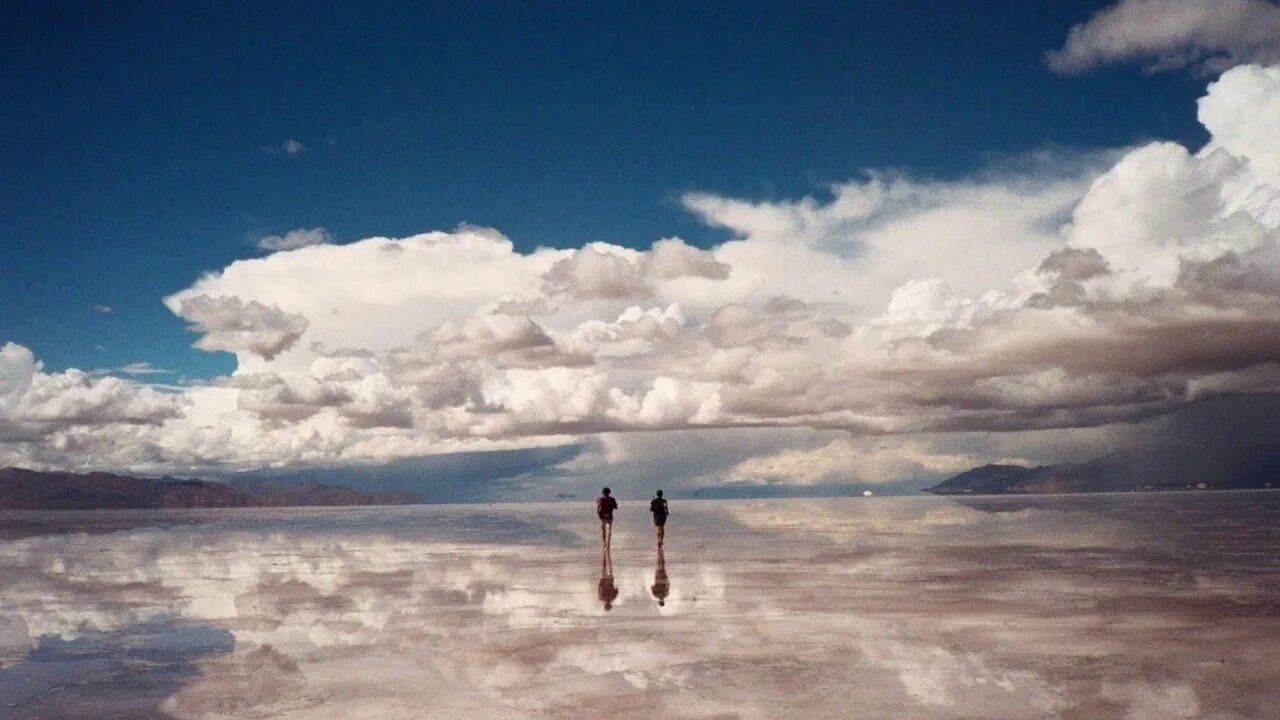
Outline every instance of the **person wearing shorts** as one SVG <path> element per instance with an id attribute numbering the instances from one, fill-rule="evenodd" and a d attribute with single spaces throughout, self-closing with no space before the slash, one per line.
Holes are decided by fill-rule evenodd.
<path id="1" fill-rule="evenodd" d="M 669 513 L 667 501 L 663 496 L 663 490 L 657 490 L 655 498 L 651 499 L 650 510 L 653 514 L 653 519 L 656 530 L 657 542 L 659 547 L 664 546 L 665 532 L 665 526 Z"/>
<path id="2" fill-rule="evenodd" d="M 602 490 L 602 495 L 596 500 L 597 513 L 601 523 L 602 541 L 602 546 L 609 547 L 611 544 L 611 534 L 613 519 L 613 513 L 618 507 L 617 501 L 612 497 L 610 488 L 604 487 Z"/>

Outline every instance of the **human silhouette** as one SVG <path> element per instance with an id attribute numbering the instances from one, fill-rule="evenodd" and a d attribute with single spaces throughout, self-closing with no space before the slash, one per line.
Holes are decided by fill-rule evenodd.
<path id="1" fill-rule="evenodd" d="M 665 558 L 662 546 L 659 545 L 657 555 L 657 566 L 655 570 L 655 576 L 651 591 L 653 595 L 658 601 L 659 606 L 664 606 L 670 590 L 670 585 L 665 566 Z"/>
<path id="2" fill-rule="evenodd" d="M 611 553 L 607 545 L 603 549 L 601 571 L 601 577 L 598 583 L 598 598 L 603 603 L 605 612 L 611 610 L 613 602 L 618 596 L 619 592 L 614 583 Z"/>
<path id="3" fill-rule="evenodd" d="M 596 504 L 597 514 L 601 522 L 602 544 L 605 548 L 609 548 L 611 544 L 613 513 L 618 507 L 617 501 L 612 497 L 610 488 L 603 487 L 601 496 L 597 498 Z"/>
<path id="4" fill-rule="evenodd" d="M 668 517 L 669 511 L 667 500 L 663 498 L 663 490 L 656 490 L 656 496 L 651 501 L 650 508 L 655 526 L 658 547 L 660 548 L 664 545 L 665 533 L 665 525 Z"/>

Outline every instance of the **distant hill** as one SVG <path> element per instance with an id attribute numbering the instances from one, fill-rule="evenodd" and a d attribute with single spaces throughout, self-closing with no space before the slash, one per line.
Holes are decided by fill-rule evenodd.
<path id="1" fill-rule="evenodd" d="M 1166 458 L 1157 459 L 1135 454 L 1115 453 L 1081 463 L 1068 463 L 1028 468 L 1017 465 L 989 464 L 960 473 L 924 491 L 942 495 L 975 494 L 1035 494 L 1161 491 L 1191 489 L 1255 489 L 1280 487 L 1280 444 L 1254 447 L 1243 451 L 1229 463 L 1190 469 Z"/>
<path id="2" fill-rule="evenodd" d="M 367 493 L 350 488 L 311 482 L 300 484 L 283 484 L 264 481 L 238 480 L 231 486 L 248 494 L 254 499 L 253 505 L 265 507 L 318 506 L 399 505 L 421 503 L 422 499 L 418 496 L 403 492 Z"/>
<path id="3" fill-rule="evenodd" d="M 63 509 L 67 510 L 96 509 L 256 507 L 380 505 L 410 504 L 420 502 L 420 498 L 404 493 L 370 494 L 346 488 L 315 484 L 278 486 L 267 483 L 240 483 L 235 486 L 222 483 L 165 477 L 157 479 L 135 477 L 99 472 L 85 474 L 36 471 L 11 467 L 0 469 L 0 509 Z"/>

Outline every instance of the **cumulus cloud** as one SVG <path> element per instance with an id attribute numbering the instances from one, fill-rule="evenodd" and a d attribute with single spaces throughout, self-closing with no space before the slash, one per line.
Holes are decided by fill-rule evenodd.
<path id="1" fill-rule="evenodd" d="M 9 342 L 0 347 L 0 396 L 12 401 L 24 393 L 30 386 L 35 375 L 41 366 L 28 348 Z"/>
<path id="2" fill-rule="evenodd" d="M 1063 47 L 1046 55 L 1049 67 L 1058 73 L 1080 73 L 1103 65 L 1139 59 L 1153 72 L 1189 67 L 1218 71 L 1246 63 L 1268 64 L 1280 61 L 1280 4 L 1266 0 L 1122 0 L 1098 12 L 1088 21 L 1072 28 Z"/>
<path id="3" fill-rule="evenodd" d="M 679 238 L 667 238 L 654 243 L 649 252 L 644 253 L 602 243 L 592 243 L 555 262 L 543 276 L 544 288 L 548 294 L 566 296 L 577 299 L 632 299 L 650 297 L 656 292 L 655 283 L 682 278 L 725 279 L 730 275 L 731 266 L 716 259 L 712 253 L 690 246 Z"/>
<path id="4" fill-rule="evenodd" d="M 713 254 L 688 245 L 679 238 L 667 238 L 654 243 L 644 261 L 647 274 L 653 277 L 663 279 L 671 279 L 683 277 L 698 277 L 716 280 L 724 279 L 729 276 L 731 268 L 728 264 L 717 260 Z"/>
<path id="5" fill-rule="evenodd" d="M 73 368 L 61 373 L 46 373 L 29 349 L 10 342 L 0 347 L 0 448 L 7 444 L 21 445 L 47 442 L 55 445 L 62 444 L 61 450 L 74 450 L 74 444 L 67 440 L 72 436 L 59 434 L 101 430 L 108 433 L 116 426 L 157 426 L 180 415 L 185 398 L 115 377 L 96 377 Z"/>
<path id="6" fill-rule="evenodd" d="M 1217 395 L 1280 391 L 1280 96 L 1280 68 L 1234 67 L 1210 86 L 1198 109 L 1212 140 L 1198 151 L 1167 142 L 952 182 L 878 173 L 832 187 L 828 195 L 788 200 L 747 200 L 697 192 L 683 198 L 687 209 L 730 237 L 705 250 L 671 237 L 640 250 L 608 244 L 520 252 L 499 231 L 468 226 L 397 239 L 371 238 L 342 245 L 320 243 L 233 263 L 164 300 L 199 336 L 196 347 L 235 353 L 238 367 L 229 379 L 182 392 L 180 410 L 159 418 L 115 401 L 106 417 L 156 419 L 113 423 L 108 431 L 66 421 L 41 444 L 4 447 L 8 458 L 49 464 L 91 452 L 127 467 L 238 468 L 373 463 L 434 453 L 561 445 L 593 433 L 730 428 L 810 429 L 866 437 L 902 434 L 1011 432 L 1098 427 L 1155 417 Z M 767 482 L 823 482 L 848 466 L 867 482 L 907 473 L 940 472 L 976 458 L 962 446 L 894 445 L 900 462 L 851 440 L 825 436 L 821 444 L 771 446 L 733 459 L 724 474 Z M 92 417 L 9 404 L 9 428 L 29 428 L 42 417 Z M 8 362 L 13 387 L 35 385 L 32 359 Z M 94 390 L 133 397 L 133 384 Z M 71 393 L 79 379 L 57 375 Z M 986 457 L 1011 457 L 988 444 Z"/>
<path id="7" fill-rule="evenodd" d="M 545 287 L 550 294 L 560 294 L 583 299 L 615 299 L 642 296 L 650 293 L 635 259 L 639 253 L 618 247 L 613 247 L 600 243 L 593 243 L 556 262 L 544 276 Z"/>
<path id="8" fill-rule="evenodd" d="M 1051 170 L 1029 174 L 1012 174 L 961 182 L 921 181 L 898 175 L 872 174 L 867 180 L 834 185 L 829 202 L 810 197 L 794 201 L 754 202 L 697 192 L 684 196 L 685 207 L 710 225 L 730 230 L 736 237 L 715 250 L 716 258 L 734 268 L 716 299 L 724 303 L 765 292 L 809 302 L 838 302 L 863 307 L 883 306 L 895 289 L 908 281 L 933 277 L 964 293 L 977 295 L 992 289 L 1007 289 L 1014 274 L 1062 246 L 1058 228 L 1101 167 L 1090 160 L 1076 165 L 1066 174 Z"/>
<path id="9" fill-rule="evenodd" d="M 269 251 L 286 251 L 308 246 L 331 243 L 334 239 L 324 228 L 300 229 L 290 230 L 283 235 L 268 235 L 258 240 L 257 247 Z"/>
<path id="10" fill-rule="evenodd" d="M 192 324 L 190 329 L 203 335 L 194 345 L 202 350 L 237 352 L 251 352 L 269 360 L 293 345 L 308 327 L 308 321 L 304 316 L 294 313 L 287 313 L 274 306 L 270 307 L 255 300 L 246 302 L 238 297 L 196 295 L 176 302 L 175 313 Z"/>
<path id="11" fill-rule="evenodd" d="M 114 309 L 112 306 L 104 304 L 95 304 L 93 307 L 94 311 L 100 314 L 110 314 L 114 313 Z"/>
<path id="12" fill-rule="evenodd" d="M 253 374 L 243 374 L 231 379 L 227 384 L 239 391 L 236 398 L 238 407 L 256 414 L 259 418 L 270 421 L 294 422 L 308 418 L 327 407 L 337 407 L 352 401 L 352 395 L 337 383 L 325 384 L 314 378 L 303 378 L 291 383 L 273 373 Z"/>

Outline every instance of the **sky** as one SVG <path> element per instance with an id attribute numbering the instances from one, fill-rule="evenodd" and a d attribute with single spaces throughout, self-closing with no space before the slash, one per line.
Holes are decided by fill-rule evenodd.
<path id="1" fill-rule="evenodd" d="M 1280 6 L 1267 0 L 1125 0 L 1115 3 L 594 3 L 490 3 L 472 8 L 386 4 L 8 3 L 0 29 L 0 342 L 0 465 L 217 476 L 242 473 L 446 473 L 465 495 L 558 496 L 609 478 L 640 483 L 892 486 L 950 474 L 987 461 L 1055 462 L 1156 439 L 1192 403 L 1275 391 L 1280 330 L 1280 136 Z"/>

